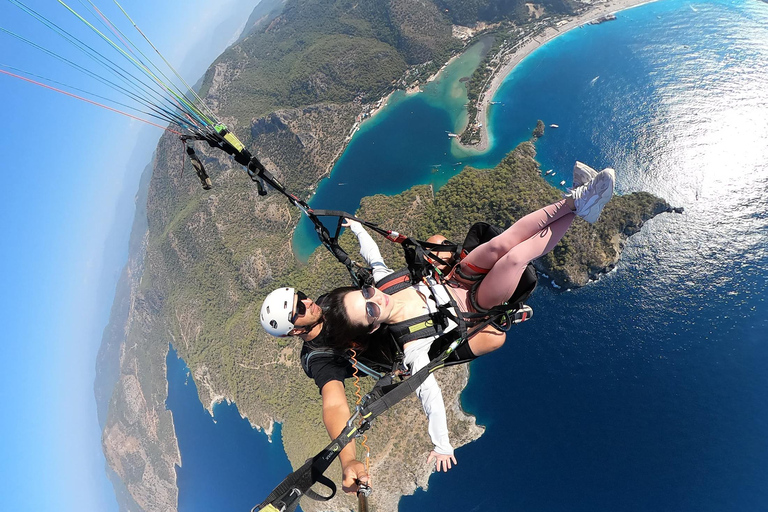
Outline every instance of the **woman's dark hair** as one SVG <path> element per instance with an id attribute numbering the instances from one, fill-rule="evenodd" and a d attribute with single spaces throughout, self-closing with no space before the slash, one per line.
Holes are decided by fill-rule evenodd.
<path id="1" fill-rule="evenodd" d="M 327 344 L 333 348 L 342 349 L 346 349 L 364 346 L 370 327 L 367 325 L 359 325 L 353 324 L 348 315 L 344 301 L 346 295 L 360 289 L 353 287 L 341 287 L 333 290 L 325 296 L 322 304 L 324 315 L 325 329 L 327 333 Z"/>

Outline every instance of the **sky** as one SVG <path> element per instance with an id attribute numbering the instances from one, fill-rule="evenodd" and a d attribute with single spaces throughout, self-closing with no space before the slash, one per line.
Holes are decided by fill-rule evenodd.
<path id="1" fill-rule="evenodd" d="M 0 268 L 3 274 L 0 289 L 0 389 L 5 390 L 7 406 L 0 425 L 0 509 L 10 511 L 47 510 L 88 512 L 117 511 L 113 489 L 106 476 L 93 389 L 96 356 L 109 313 L 119 273 L 126 260 L 133 203 L 140 175 L 162 130 L 5 75 L 0 75 L 0 95 L 6 127 L 0 142 L 0 176 L 2 180 Z M 189 84 L 196 82 L 212 59 L 232 42 L 258 0 L 124 0 L 121 4 L 170 63 L 184 63 L 180 71 Z M 0 32 L 0 69 L 18 73 L 15 68 L 93 92 L 101 91 L 98 82 L 4 32 Z M 67 43 L 7 0 L 0 0 L 0 26 L 46 48 L 65 55 Z M 69 32 L 85 39 L 91 31 L 55 0 L 26 0 L 26 4 Z M 113 21 L 122 16 L 111 0 L 94 1 Z M 70 0 L 70 7 L 84 12 L 84 0 Z M 117 99 L 119 95 L 111 90 L 105 94 Z"/>

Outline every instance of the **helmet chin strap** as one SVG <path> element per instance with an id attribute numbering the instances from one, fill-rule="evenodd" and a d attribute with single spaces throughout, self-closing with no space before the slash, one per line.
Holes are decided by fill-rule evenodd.
<path id="1" fill-rule="evenodd" d="M 302 337 L 305 335 L 310 333 L 315 327 L 321 323 L 322 323 L 323 319 L 321 318 L 316 322 L 310 325 L 306 326 L 294 327 L 294 330 L 298 329 L 302 329 L 302 331 L 301 332 L 297 332 L 293 335 L 297 336 Z M 304 341 L 308 341 L 310 340 L 306 340 Z"/>

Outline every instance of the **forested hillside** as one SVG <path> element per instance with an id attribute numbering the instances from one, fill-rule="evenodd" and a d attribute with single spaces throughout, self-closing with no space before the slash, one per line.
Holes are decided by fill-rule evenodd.
<path id="1" fill-rule="evenodd" d="M 462 46 L 451 36 L 451 22 L 442 15 L 433 3 L 402 0 L 360 2 L 335 0 L 290 0 L 285 3 L 282 14 L 238 44 L 227 50 L 208 71 L 202 91 L 214 101 L 221 96 L 227 99 L 218 105 L 220 114 L 245 123 L 279 109 L 304 106 L 322 102 L 340 103 L 376 101 L 390 91 L 393 83 L 403 75 L 410 65 L 434 61 L 437 68 Z"/>
<path id="2" fill-rule="evenodd" d="M 538 2 L 529 2 L 525 0 L 436 0 L 436 4 L 440 6 L 452 23 L 460 25 L 470 25 L 478 21 L 492 22 L 511 21 L 518 23 L 524 23 L 528 20 L 529 12 L 527 5 L 540 5 L 553 14 L 571 14 L 579 5 L 575 0 L 545 0 Z"/>

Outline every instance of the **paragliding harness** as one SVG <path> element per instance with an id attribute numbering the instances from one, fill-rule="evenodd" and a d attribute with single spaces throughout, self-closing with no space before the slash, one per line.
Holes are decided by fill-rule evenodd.
<path id="1" fill-rule="evenodd" d="M 524 303 L 534 290 L 537 283 L 537 275 L 532 263 L 527 266 L 514 293 L 504 304 L 488 309 L 482 308 L 475 299 L 476 291 L 485 274 L 470 276 L 462 274 L 460 262 L 476 247 L 490 240 L 501 233 L 503 229 L 484 222 L 477 222 L 470 229 L 463 243 L 459 245 L 444 242 L 438 246 L 443 251 L 449 251 L 453 254 L 448 263 L 449 267 L 453 262 L 454 272 L 466 281 L 474 281 L 469 297 L 472 307 L 478 314 L 459 312 L 452 301 L 449 308 L 439 305 L 436 312 L 412 318 L 398 323 L 388 324 L 388 329 L 400 348 L 412 341 L 432 336 L 441 336 L 448 325 L 448 320 L 455 320 L 458 313 L 468 325 L 474 325 L 483 320 L 490 319 L 490 324 L 500 330 L 506 330 L 501 326 L 515 322 L 509 316 L 523 310 Z M 378 289 L 391 295 L 414 284 L 410 269 L 404 269 L 387 276 L 375 284 Z M 431 355 L 436 356 L 443 347 L 432 345 Z M 432 297 L 436 297 L 434 290 L 430 287 Z M 427 258 L 436 258 L 432 253 Z M 425 280 L 429 285 L 432 281 Z"/>
<path id="2" fill-rule="evenodd" d="M 311 379 L 310 361 L 317 357 L 339 357 L 356 366 L 360 371 L 376 380 L 393 373 L 404 376 L 409 375 L 409 371 L 403 362 L 404 356 L 403 351 L 405 344 L 411 341 L 428 337 L 438 337 L 441 343 L 433 343 L 429 356 L 434 359 L 453 339 L 448 336 L 441 337 L 456 313 L 440 307 L 435 312 L 381 327 L 369 336 L 366 350 L 353 361 L 348 351 L 319 346 L 302 353 L 301 362 L 304 371 Z M 474 309 L 482 314 L 477 315 L 462 313 L 469 326 L 490 317 L 492 325 L 500 330 L 506 330 L 495 323 L 500 321 L 504 325 L 515 323 L 516 318 L 507 318 L 506 315 L 519 315 L 518 321 L 523 321 L 522 316 L 530 317 L 529 311 L 523 307 L 526 300 L 534 290 L 537 283 L 537 276 L 534 268 L 529 263 L 515 292 L 505 304 L 488 310 L 473 303 Z M 458 245 L 445 241 L 437 247 L 443 251 L 450 251 L 449 265 L 466 257 L 472 250 L 501 233 L 503 229 L 484 222 L 477 222 L 470 229 L 463 243 Z M 390 295 L 394 294 L 413 285 L 411 269 L 403 268 L 384 277 L 375 283 L 376 288 Z M 448 364 L 455 364 L 467 361 L 457 359 L 454 353 Z M 475 279 L 475 290 L 483 275 Z M 322 306 L 322 297 L 316 302 Z"/>
<path id="3" fill-rule="evenodd" d="M 452 297 L 449 304 L 438 305 L 438 313 L 429 326 L 423 325 L 430 332 L 425 335 L 438 335 L 430 351 L 431 362 L 404 380 L 394 366 L 387 371 L 382 368 L 369 368 L 378 378 L 373 388 L 362 400 L 342 432 L 321 451 L 288 476 L 252 511 L 293 512 L 302 496 L 324 501 L 332 499 L 336 492 L 336 486 L 324 473 L 347 445 L 369 429 L 373 420 L 410 395 L 435 371 L 444 367 L 470 361 L 455 356 L 456 349 L 476 333 L 490 325 L 504 333 L 514 325 L 530 318 L 533 311 L 523 303 L 536 287 L 536 271 L 529 264 L 516 291 L 507 303 L 483 311 L 475 304 L 476 313 L 461 312 Z M 312 222 L 321 242 L 348 270 L 355 286 L 372 285 L 373 279 L 371 270 L 352 261 L 337 242 L 344 218 L 355 220 L 402 247 L 408 268 L 389 276 L 376 285 L 391 294 L 415 283 L 425 282 L 435 298 L 434 283 L 442 283 L 443 277 L 435 264 L 450 265 L 432 252 L 451 251 L 457 262 L 474 248 L 499 234 L 501 229 L 485 223 L 474 224 L 463 245 L 430 243 L 416 240 L 395 231 L 391 231 L 342 211 L 312 209 L 303 201 L 287 191 L 223 124 L 218 124 L 215 131 L 204 135 L 182 136 L 184 142 L 190 139 L 203 140 L 233 156 L 236 162 L 246 166 L 249 177 L 258 185 L 259 195 L 266 195 L 267 184 L 288 198 L 289 202 L 300 209 Z M 337 229 L 333 238 L 319 218 L 323 216 L 338 217 Z M 328 489 L 328 494 L 320 494 L 310 489 L 317 482 Z M 444 333 L 445 318 L 457 323 L 457 328 Z M 367 497 L 368 488 L 359 496 Z"/>

